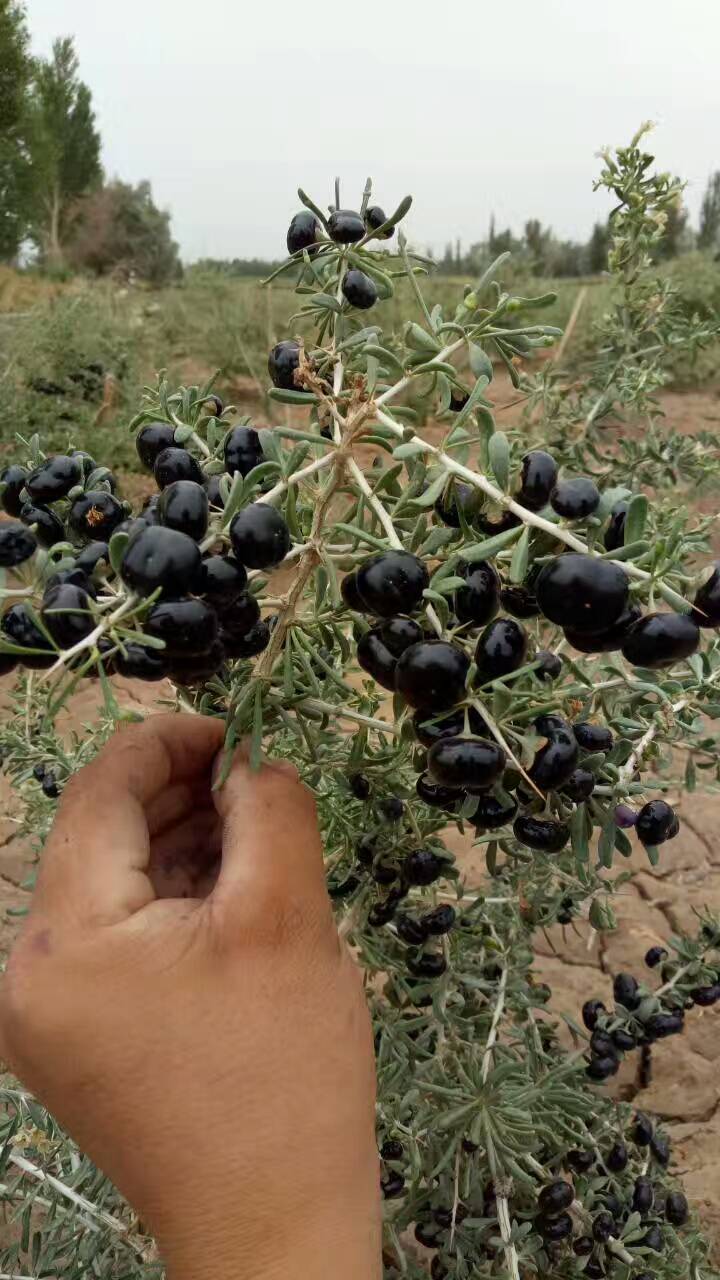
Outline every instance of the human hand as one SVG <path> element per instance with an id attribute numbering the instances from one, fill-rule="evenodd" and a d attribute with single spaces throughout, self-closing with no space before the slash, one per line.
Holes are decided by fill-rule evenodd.
<path id="1" fill-rule="evenodd" d="M 255 773 L 238 757 L 222 790 L 211 791 L 212 767 L 224 735 L 218 720 L 167 714 L 121 730 L 66 787 L 44 856 L 31 911 L 10 959 L 0 1005 L 3 1052 L 18 1075 L 121 1190 L 155 1234 L 173 1280 L 343 1275 L 343 1280 L 376 1278 L 380 1270 L 379 1173 L 374 1134 L 374 1065 L 370 1025 L 358 971 L 336 933 L 326 891 L 314 802 L 290 765 L 268 763 Z"/>

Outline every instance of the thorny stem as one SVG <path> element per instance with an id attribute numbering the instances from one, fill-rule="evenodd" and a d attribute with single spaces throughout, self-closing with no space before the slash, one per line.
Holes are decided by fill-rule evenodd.
<path id="1" fill-rule="evenodd" d="M 101 637 L 108 631 L 137 604 L 137 597 L 131 593 L 114 612 L 107 617 L 89 634 L 68 649 L 61 652 L 56 662 L 45 673 L 44 679 L 48 679 L 58 670 L 67 665 L 68 661 L 79 653 L 94 646 Z"/>
<path id="2" fill-rule="evenodd" d="M 100 1209 L 84 1196 L 75 1191 L 53 1175 L 46 1172 L 41 1168 L 16 1152 L 11 1152 L 8 1157 L 9 1162 L 15 1164 L 19 1169 L 40 1181 L 52 1186 L 59 1194 L 113 1230 L 125 1234 L 130 1230 L 127 1225 L 111 1215 Z"/>

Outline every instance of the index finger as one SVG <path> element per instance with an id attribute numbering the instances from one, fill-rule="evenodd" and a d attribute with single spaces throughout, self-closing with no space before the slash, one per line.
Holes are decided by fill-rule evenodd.
<path id="1" fill-rule="evenodd" d="M 43 857 L 33 908 L 74 917 L 83 922 L 113 924 L 136 912 L 155 898 L 147 870 L 151 845 L 145 808 L 168 787 L 208 774 L 225 735 L 222 721 L 204 716 L 174 713 L 151 716 L 141 724 L 125 726 L 116 731 L 94 760 L 72 779 L 65 790 Z"/>

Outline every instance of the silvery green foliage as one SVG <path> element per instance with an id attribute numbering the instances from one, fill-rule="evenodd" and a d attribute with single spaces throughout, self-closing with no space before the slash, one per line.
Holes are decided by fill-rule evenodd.
<path id="1" fill-rule="evenodd" d="M 572 1009 L 564 1019 L 573 1047 L 546 1008 L 551 992 L 533 976 L 533 934 L 556 923 L 587 919 L 598 931 L 616 928 L 612 899 L 628 877 L 623 865 L 636 838 L 619 825 L 618 804 L 637 806 L 670 788 L 667 772 L 647 776 L 647 762 L 666 763 L 679 743 L 687 753 L 686 784 L 717 780 L 717 741 L 708 722 L 720 715 L 720 652 L 712 630 L 691 658 L 656 672 L 631 667 L 616 653 L 577 655 L 546 620 L 529 618 L 527 660 L 506 676 L 480 684 L 470 666 L 466 704 L 508 756 L 503 785 L 524 795 L 523 804 L 569 824 L 569 841 L 559 854 L 535 851 L 515 838 L 511 825 L 476 833 L 487 875 L 467 886 L 442 837 L 449 821 L 473 835 L 478 798 L 468 795 L 452 817 L 417 800 L 415 786 L 425 761 L 407 707 L 356 670 L 356 645 L 371 623 L 342 599 L 341 579 L 373 552 L 403 547 L 419 556 L 431 571 L 420 614 L 424 627 L 473 653 L 476 634 L 454 615 L 463 562 L 491 561 L 508 586 L 532 584 L 534 571 L 563 547 L 623 564 L 638 604 L 685 611 L 706 571 L 694 568 L 706 547 L 704 523 L 692 523 L 672 504 L 648 503 L 626 468 L 603 477 L 600 508 L 573 525 L 517 501 L 523 438 L 498 430 L 493 412 L 493 359 L 514 365 L 558 336 L 536 316 L 547 299 L 517 299 L 503 290 L 501 260 L 459 298 L 450 315 L 424 305 L 422 259 L 410 251 L 400 228 L 409 200 L 388 220 L 398 239 L 337 246 L 324 233 L 328 217 L 301 192 L 320 222 L 317 244 L 284 264 L 302 303 L 294 322 L 303 353 L 293 388 L 274 388 L 270 395 L 295 409 L 288 426 L 260 430 L 264 460 L 245 476 L 225 474 L 223 447 L 232 414 L 208 411 L 209 387 L 150 387 L 132 429 L 159 418 L 220 482 L 225 508 L 213 514 L 206 546 L 226 545 L 232 517 L 254 499 L 275 502 L 284 514 L 293 544 L 279 580 L 256 572 L 251 588 L 274 621 L 269 644 L 255 660 L 224 663 L 202 684 L 177 690 L 177 704 L 226 718 L 228 765 L 236 742 L 249 736 L 252 760 L 263 750 L 293 759 L 316 794 L 339 930 L 356 948 L 367 975 L 378 1060 L 378 1136 L 384 1194 L 386 1275 L 457 1277 L 581 1276 L 589 1263 L 565 1242 L 552 1243 L 537 1203 L 541 1188 L 561 1178 L 574 1184 L 570 1229 L 575 1239 L 592 1234 L 592 1219 L 618 1197 L 610 1238 L 594 1247 L 592 1266 L 623 1280 L 647 1270 L 660 1278 L 709 1276 L 705 1243 L 694 1222 L 678 1228 L 663 1219 L 668 1180 L 659 1128 L 652 1147 L 635 1143 L 631 1106 L 611 1103 L 587 1075 L 589 1032 Z M 10 1087 L 4 1091 L 1 1197 L 21 1222 L 21 1239 L 0 1253 L 5 1269 L 22 1274 L 151 1276 L 159 1266 L 131 1211 L 36 1102 Z M 104 698 L 98 745 L 121 714 L 104 666 L 132 640 L 159 646 L 142 628 L 151 600 L 131 597 L 118 574 L 129 534 L 114 534 L 88 636 L 25 684 L 1 738 L 6 768 L 46 824 L 52 807 L 38 796 L 31 770 L 41 756 L 67 777 L 94 748 L 90 740 L 66 750 L 53 737 L 53 719 L 82 678 L 97 671 Z M 642 983 L 633 1009 L 619 1003 L 601 1015 L 598 1031 L 649 1041 L 653 1018 L 676 1014 L 699 988 L 714 985 L 720 963 L 720 925 L 700 919 L 696 937 L 675 939 L 659 979 Z M 542 737 L 535 723 L 546 712 L 610 727 L 613 745 L 583 759 L 596 782 L 587 802 L 522 792 Z M 356 313 L 342 300 L 342 278 L 349 265 L 360 268 L 386 297 L 401 276 L 413 285 L 414 309 L 400 333 L 385 334 L 374 313 Z M 73 556 L 72 540 L 33 557 L 3 591 L 38 603 L 46 577 Z M 470 486 L 477 500 L 452 528 L 435 514 L 457 480 Z M 420 848 L 437 854 L 439 874 L 426 886 L 408 885 L 408 858 Z M 644 1219 L 630 1207 L 636 1177 L 647 1173 L 654 1180 L 657 1211 Z M 612 507 L 629 502 L 623 542 L 608 553 L 603 540 Z M 444 930 L 411 942 L 411 925 L 445 906 Z M 637 254 L 651 231 L 628 216 L 617 232 Z M 558 679 L 541 681 L 538 651 L 552 649 L 564 658 Z M 421 410 L 445 427 L 441 444 L 415 432 Z M 20 461 L 40 459 L 40 441 L 23 442 Z M 626 1140 L 628 1163 L 619 1170 L 610 1151 Z M 651 195 L 660 212 L 672 186 L 661 182 Z M 366 778 L 367 798 L 357 799 L 347 780 Z M 644 168 L 627 161 L 639 184 Z"/>

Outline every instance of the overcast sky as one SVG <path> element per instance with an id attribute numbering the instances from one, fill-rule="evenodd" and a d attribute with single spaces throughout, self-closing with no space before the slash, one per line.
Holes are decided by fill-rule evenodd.
<path id="1" fill-rule="evenodd" d="M 659 162 L 689 180 L 687 202 L 695 218 L 706 176 L 720 165 L 719 90 L 720 0 L 509 0 L 388 0 L 382 5 L 343 0 L 120 0 L 26 0 L 34 49 L 45 54 L 57 34 L 74 35 L 84 78 L 92 89 L 102 135 L 105 171 L 131 181 L 150 178 L 157 202 L 170 209 L 183 257 L 280 256 L 287 222 L 297 207 L 298 184 L 326 207 L 335 173 L 341 176 L 343 204 L 357 205 L 366 175 L 372 173 L 377 201 L 389 210 L 409 191 L 415 199 L 408 230 L 414 242 L 441 250 L 446 240 L 459 235 L 466 245 L 484 236 L 492 210 L 498 223 L 519 230 L 527 216 L 538 216 L 562 236 L 583 238 L 609 205 L 591 189 L 600 145 L 627 142 L 642 118 L 658 121 L 653 143 Z"/>

